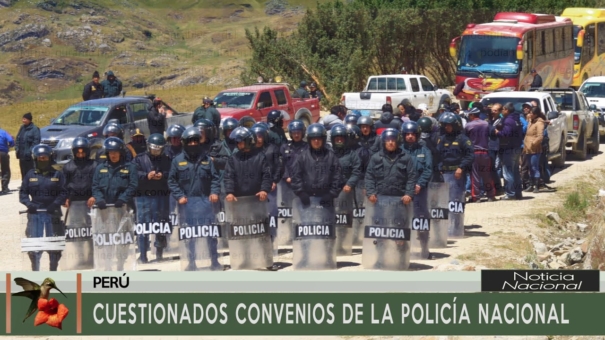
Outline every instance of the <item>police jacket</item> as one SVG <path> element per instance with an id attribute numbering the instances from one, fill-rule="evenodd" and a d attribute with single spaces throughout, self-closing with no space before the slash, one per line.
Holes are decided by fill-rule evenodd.
<path id="1" fill-rule="evenodd" d="M 195 110 L 193 115 L 192 118 L 192 122 L 193 124 L 200 119 L 206 119 L 213 122 L 216 127 L 220 126 L 221 116 L 219 112 L 215 107 L 211 106 L 209 106 L 207 110 L 203 105 L 202 105 Z"/>
<path id="2" fill-rule="evenodd" d="M 255 196 L 259 191 L 271 192 L 272 184 L 271 171 L 270 166 L 263 151 L 255 148 L 248 152 L 235 152 L 228 160 L 224 175 L 225 194 L 232 194 L 236 196 Z"/>
<path id="3" fill-rule="evenodd" d="M 108 159 L 106 155 L 105 148 L 103 147 L 102 146 L 96 154 L 95 161 L 99 164 L 104 163 Z M 132 152 L 128 147 L 125 153 L 125 158 L 126 162 L 131 162 L 133 159 L 135 155 L 133 155 L 133 150 Z M 126 144 L 127 146 L 130 144 Z"/>
<path id="4" fill-rule="evenodd" d="M 202 144 L 202 148 L 203 152 L 213 159 L 214 166 L 217 171 L 222 172 L 225 168 L 228 160 L 231 155 L 230 149 L 220 140 L 216 140 L 215 142 Z"/>
<path id="5" fill-rule="evenodd" d="M 264 144 L 262 150 L 270 167 L 272 183 L 276 183 L 276 184 L 280 181 L 281 177 L 280 168 L 281 170 L 281 162 L 280 151 L 278 146 L 273 144 Z"/>
<path id="6" fill-rule="evenodd" d="M 360 160 L 361 167 L 361 171 L 359 177 L 360 182 L 361 180 L 365 179 L 365 174 L 371 155 L 372 155 L 369 150 L 360 146 L 356 146 L 358 147 L 352 148 L 352 149 L 357 155 Z"/>
<path id="7" fill-rule="evenodd" d="M 284 179 L 290 178 L 292 173 L 292 168 L 294 161 L 303 150 L 308 147 L 308 143 L 304 141 L 296 142 L 292 141 L 288 141 L 287 143 L 282 145 L 280 149 L 281 162 L 280 167 L 280 178 Z"/>
<path id="8" fill-rule="evenodd" d="M 104 97 L 106 98 L 119 96 L 122 90 L 122 83 L 119 79 L 115 78 L 114 81 L 110 81 L 106 79 L 101 82 L 102 87 L 104 92 Z"/>
<path id="9" fill-rule="evenodd" d="M 421 133 L 421 140 L 424 144 L 424 145 L 431 153 L 432 162 L 432 166 L 433 172 L 440 172 L 439 165 L 441 161 L 441 154 L 438 149 L 438 145 L 440 140 L 438 133 L 432 132 L 434 133 Z"/>
<path id="10" fill-rule="evenodd" d="M 471 171 L 474 160 L 474 148 L 469 138 L 462 133 L 454 134 L 443 134 L 440 138 L 438 149 L 441 155 L 440 165 L 439 167 L 441 171 L 456 171 L 459 167 L 465 171 Z"/>
<path id="11" fill-rule="evenodd" d="M 171 168 L 168 180 L 168 185 L 173 197 L 177 200 L 184 197 L 198 197 L 209 196 L 213 194 L 219 195 L 221 187 L 219 174 L 215 168 L 213 163 L 209 157 L 203 153 L 196 159 L 190 159 L 186 153 L 182 152 L 172 160 Z"/>
<path id="12" fill-rule="evenodd" d="M 342 180 L 342 171 L 339 161 L 334 152 L 324 147 L 320 151 L 312 150 L 312 147 L 307 147 L 295 158 L 291 168 L 291 186 L 294 193 L 298 195 L 305 192 L 310 196 L 321 197 L 330 194 L 334 199 L 340 194 L 342 187 L 339 186 Z"/>
<path id="13" fill-rule="evenodd" d="M 297 96 L 297 98 L 310 98 L 310 95 L 308 91 L 303 87 L 299 87 L 295 92 L 295 93 Z"/>
<path id="14" fill-rule="evenodd" d="M 148 125 L 150 134 L 158 133 L 163 135 L 166 128 L 166 116 L 160 113 L 154 106 L 148 113 L 147 118 Z"/>
<path id="15" fill-rule="evenodd" d="M 68 198 L 72 201 L 85 201 L 92 197 L 92 183 L 96 168 L 98 164 L 93 160 L 87 159 L 76 162 L 73 158 L 62 169 L 65 179 L 66 188 L 68 192 Z"/>
<path id="16" fill-rule="evenodd" d="M 417 181 L 418 182 L 414 183 L 422 188 L 427 188 L 428 184 L 432 177 L 433 171 L 433 164 L 432 155 L 430 151 L 422 140 L 417 143 L 404 143 L 403 148 L 405 152 L 411 156 L 414 161 L 417 174 Z"/>
<path id="17" fill-rule="evenodd" d="M 377 153 L 381 150 L 380 141 L 377 135 L 373 132 L 371 132 L 370 135 L 366 136 L 361 136 L 360 139 L 360 143 L 359 141 L 360 146 L 370 151 L 371 153 L 372 154 Z"/>
<path id="18" fill-rule="evenodd" d="M 136 143 L 132 141 L 126 144 L 126 148 L 129 149 L 133 159 L 139 154 L 147 152 L 147 144 L 145 140 L 143 140 L 143 143 Z"/>
<path id="19" fill-rule="evenodd" d="M 270 131 L 277 135 L 277 136 L 279 140 L 277 140 L 272 144 L 276 144 L 280 146 L 288 142 L 288 140 L 285 134 L 285 132 L 283 128 L 278 126 L 274 126 L 270 128 Z"/>
<path id="20" fill-rule="evenodd" d="M 58 208 L 67 200 L 67 191 L 65 187 L 65 179 L 63 174 L 59 171 L 52 169 L 47 172 L 43 173 L 36 169 L 30 169 L 27 173 L 22 182 L 19 194 L 19 201 L 27 207 L 34 207 L 38 209 L 46 209 L 52 204 Z M 61 209 L 57 209 L 59 213 Z"/>
<path id="21" fill-rule="evenodd" d="M 415 164 L 411 156 L 406 153 L 400 148 L 393 152 L 387 152 L 384 148 L 378 153 L 373 155 L 370 160 L 366 174 L 365 183 L 366 193 L 367 197 L 374 195 L 403 196 L 407 195 L 413 198 L 418 176 L 415 170 Z"/>
<path id="22" fill-rule="evenodd" d="M 179 146 L 175 147 L 171 145 L 169 146 L 167 146 L 164 150 L 164 154 L 172 160 L 175 157 L 182 152 L 182 146 Z"/>
<path id="23" fill-rule="evenodd" d="M 356 150 L 347 148 L 343 149 L 336 149 L 335 154 L 337 157 L 342 170 L 342 177 L 339 186 L 341 189 L 346 185 L 352 188 L 356 187 L 362 175 L 362 163 Z"/>
<path id="24" fill-rule="evenodd" d="M 287 142 L 287 140 L 284 142 L 282 142 L 282 140 L 280 136 L 276 133 L 270 129 L 267 130 L 268 136 L 268 142 L 269 144 L 273 144 L 280 148 L 283 143 Z"/>
<path id="25" fill-rule="evenodd" d="M 90 82 L 84 86 L 82 97 L 84 101 L 86 101 L 94 99 L 99 99 L 103 98 L 104 94 L 104 89 L 102 83 L 96 84 L 92 81 Z"/>
<path id="26" fill-rule="evenodd" d="M 500 139 L 499 143 L 500 149 L 504 150 L 513 149 L 518 149 L 521 147 L 524 138 L 523 133 L 523 128 L 522 124 L 520 120 L 520 114 L 516 112 L 512 112 L 506 116 L 502 119 L 502 129 L 496 134 Z"/>
<path id="27" fill-rule="evenodd" d="M 129 202 L 135 195 L 138 184 L 138 175 L 136 165 L 130 162 L 124 161 L 114 164 L 107 160 L 97 166 L 93 179 L 92 189 L 93 195 L 96 201 L 104 201 L 109 204 L 112 204 L 119 200 L 123 202 Z"/>
<path id="28" fill-rule="evenodd" d="M 315 90 L 313 91 L 309 91 L 309 94 L 311 98 L 318 98 L 319 101 L 321 101 L 322 97 L 322 95 L 320 91 L 319 90 Z"/>
<path id="29" fill-rule="evenodd" d="M 237 143 L 233 142 L 228 142 L 228 139 L 224 139 L 223 141 L 222 139 L 222 145 L 225 150 L 228 154 L 230 156 L 233 154 L 234 150 L 238 149 L 237 148 Z"/>
<path id="30" fill-rule="evenodd" d="M 15 143 L 15 147 L 16 155 L 17 159 L 32 160 L 31 149 L 36 145 L 40 144 L 41 139 L 40 135 L 40 131 L 38 127 L 32 122 L 28 126 L 22 125 L 21 126 L 18 132 Z"/>
<path id="31" fill-rule="evenodd" d="M 145 152 L 136 156 L 133 162 L 137 167 L 138 181 L 138 187 L 136 196 L 158 196 L 162 195 L 168 197 L 168 178 L 170 171 L 172 160 L 167 156 L 163 154 L 157 157 L 153 157 L 147 152 Z M 148 180 L 148 174 L 152 171 L 162 173 L 162 178 L 159 180 Z"/>

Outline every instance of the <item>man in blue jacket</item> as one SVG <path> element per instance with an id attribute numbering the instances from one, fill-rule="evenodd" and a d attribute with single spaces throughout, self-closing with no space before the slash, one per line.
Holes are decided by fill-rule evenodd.
<path id="1" fill-rule="evenodd" d="M 501 124 L 496 127 L 495 134 L 499 137 L 500 147 L 499 152 L 502 158 L 503 170 L 503 174 L 505 182 L 505 188 L 506 194 L 500 200 L 509 200 L 522 199 L 522 186 L 519 166 L 520 156 L 522 151 L 521 146 L 523 142 L 523 126 L 520 119 L 520 114 L 516 112 L 513 103 L 508 102 L 502 108 L 503 119 Z"/>
<path id="2" fill-rule="evenodd" d="M 0 129 L 0 168 L 1 184 L 2 190 L 0 194 L 6 194 L 10 192 L 8 185 L 10 181 L 11 175 L 10 168 L 10 164 L 9 149 L 15 146 L 13 137 L 4 130 Z"/>

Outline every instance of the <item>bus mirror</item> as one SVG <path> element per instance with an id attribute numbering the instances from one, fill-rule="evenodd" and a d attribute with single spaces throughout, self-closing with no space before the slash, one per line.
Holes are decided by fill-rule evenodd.
<path id="1" fill-rule="evenodd" d="M 449 48 L 450 55 L 452 58 L 456 58 L 458 55 L 458 53 L 457 44 L 460 39 L 460 37 L 455 37 L 451 42 Z"/>
<path id="2" fill-rule="evenodd" d="M 519 44 L 517 47 L 516 54 L 516 58 L 519 60 L 523 60 L 524 56 L 523 45 Z"/>
<path id="3" fill-rule="evenodd" d="M 582 47 L 583 45 L 585 32 L 586 31 L 582 30 L 578 33 L 577 40 L 577 47 Z"/>

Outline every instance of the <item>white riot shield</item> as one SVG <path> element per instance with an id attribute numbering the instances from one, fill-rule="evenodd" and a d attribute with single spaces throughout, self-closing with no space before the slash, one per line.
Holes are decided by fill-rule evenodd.
<path id="1" fill-rule="evenodd" d="M 277 206 L 278 214 L 277 218 L 278 222 L 278 245 L 292 245 L 293 236 L 292 219 L 293 214 L 292 203 L 295 196 L 289 185 L 283 180 L 277 184 Z"/>
<path id="2" fill-rule="evenodd" d="M 338 196 L 334 201 L 336 216 L 336 252 L 337 256 L 348 256 L 352 255 L 353 235 L 353 231 L 352 226 L 353 222 L 354 194 L 353 192 L 346 193 L 342 190 Z"/>
<path id="3" fill-rule="evenodd" d="M 133 198 L 136 208 L 136 216 L 135 233 L 137 236 L 137 245 L 138 251 L 141 255 L 146 254 L 146 258 L 150 259 L 152 257 L 158 260 L 157 255 L 162 255 L 167 247 L 167 237 L 173 234 L 173 226 L 169 216 L 169 202 L 168 197 L 162 196 L 142 196 Z"/>
<path id="4" fill-rule="evenodd" d="M 428 245 L 430 249 L 438 249 L 447 248 L 449 221 L 449 210 L 448 206 L 449 200 L 449 184 L 444 182 L 430 182 L 428 186 L 428 201 L 430 220 L 429 240 Z"/>
<path id="5" fill-rule="evenodd" d="M 180 256 L 181 268 L 185 271 L 210 270 L 224 270 L 223 266 L 219 261 L 221 257 L 217 250 L 217 238 L 222 237 L 220 226 L 216 222 L 216 217 L 213 209 L 208 197 L 188 197 L 187 203 L 178 206 L 179 216 L 179 226 Z"/>
<path id="6" fill-rule="evenodd" d="M 30 214 L 25 211 L 18 212 L 23 215 L 21 222 L 26 237 L 21 239 L 21 251 L 27 253 L 31 264 L 32 271 L 39 271 L 42 252 L 47 252 L 49 256 L 51 270 L 57 270 L 62 255 L 66 247 L 64 226 L 59 215 L 52 215 L 47 213 L 45 209 L 39 209 L 36 214 Z"/>
<path id="7" fill-rule="evenodd" d="M 178 212 L 177 208 L 178 204 L 177 200 L 171 196 L 169 199 L 169 210 L 170 208 L 169 218 L 173 227 L 171 234 L 167 236 L 167 247 L 164 254 L 178 254 L 179 250 L 178 228 Z"/>
<path id="8" fill-rule="evenodd" d="M 365 180 L 360 180 L 357 185 L 355 189 L 355 200 L 356 206 L 353 211 L 353 246 L 362 246 L 363 243 L 364 229 L 365 207 L 364 209 L 365 194 L 364 196 L 365 188 Z"/>
<path id="9" fill-rule="evenodd" d="M 420 193 L 414 196 L 412 207 L 406 206 L 408 214 L 412 217 L 408 219 L 408 225 L 412 232 L 411 235 L 411 259 L 429 259 L 430 255 L 429 246 L 428 246 L 430 234 L 430 218 L 428 206 L 428 188 L 423 188 Z"/>
<path id="10" fill-rule="evenodd" d="M 65 217 L 65 224 L 66 228 L 65 233 L 65 249 L 58 267 L 63 271 L 70 270 L 91 270 L 94 266 L 92 228 L 92 223 L 90 213 L 91 209 L 88 208 L 86 201 L 71 201 Z"/>
<path id="11" fill-rule="evenodd" d="M 404 270 L 408 269 L 410 261 L 410 245 L 411 231 L 408 227 L 407 219 L 408 217 L 408 208 L 403 203 L 400 196 L 389 196 L 377 195 L 377 203 L 372 203 L 366 198 L 364 205 L 366 210 L 362 259 L 362 264 L 364 268 L 369 269 L 392 270 Z"/>
<path id="12" fill-rule="evenodd" d="M 337 268 L 335 242 L 335 211 L 334 206 L 321 206 L 321 197 L 310 197 L 310 205 L 304 207 L 299 198 L 296 196 L 292 202 L 293 208 L 292 226 L 294 235 L 293 246 L 293 270 L 328 270 Z"/>
<path id="13" fill-rule="evenodd" d="M 106 209 L 93 208 L 91 215 L 94 256 L 94 271 L 113 271 L 136 270 L 135 236 L 133 218 L 132 213 L 124 206 L 120 208 L 116 208 L 113 204 L 108 204 Z"/>
<path id="14" fill-rule="evenodd" d="M 219 197 L 219 202 L 213 204 L 215 214 L 216 218 L 216 222 L 221 229 L 221 238 L 218 238 L 217 243 L 218 241 L 218 251 L 223 254 L 227 252 L 229 248 L 228 239 L 228 227 L 226 223 L 225 203 L 225 195 L 221 194 Z"/>
<path id="15" fill-rule="evenodd" d="M 228 229 L 230 264 L 232 269 L 236 270 L 249 269 L 265 269 L 273 266 L 273 249 L 270 235 L 268 202 L 262 202 L 255 196 L 239 196 L 236 202 L 226 202 L 225 206 L 226 218 Z"/>
<path id="16" fill-rule="evenodd" d="M 448 204 L 449 218 L 449 222 L 448 237 L 454 239 L 459 239 L 464 237 L 464 224 L 465 202 L 465 177 L 463 174 L 463 179 L 459 180 L 453 180 L 453 174 L 445 173 L 444 177 L 449 184 L 449 200 Z"/>
<path id="17" fill-rule="evenodd" d="M 268 194 L 269 216 L 269 227 L 274 257 L 278 257 L 278 250 L 279 246 L 278 237 L 278 218 L 277 195 L 277 188 Z"/>

